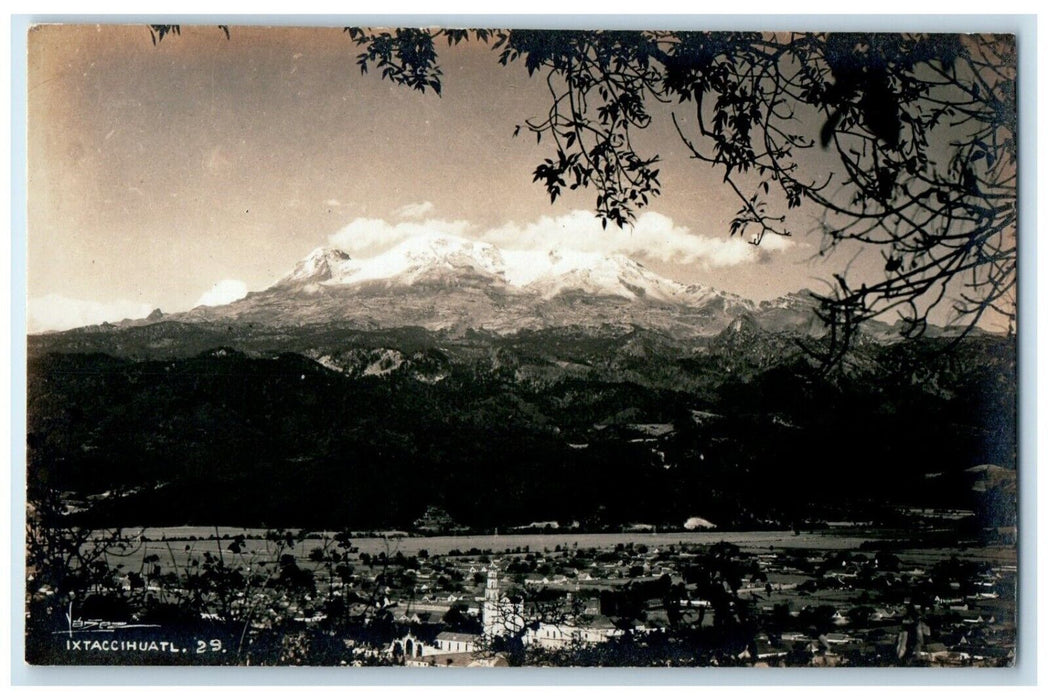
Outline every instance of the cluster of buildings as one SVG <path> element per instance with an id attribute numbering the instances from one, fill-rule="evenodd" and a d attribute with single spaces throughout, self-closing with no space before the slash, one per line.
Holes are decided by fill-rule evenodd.
<path id="1" fill-rule="evenodd" d="M 876 543 L 857 549 L 770 546 L 741 549 L 732 545 L 604 543 L 588 547 L 565 543 L 533 550 L 523 545 L 498 552 L 474 549 L 432 555 L 420 548 L 415 555 L 388 557 L 356 556 L 345 579 L 328 581 L 319 566 L 316 595 L 289 599 L 286 612 L 302 625 L 325 625 L 325 592 L 374 600 L 388 621 L 378 637 L 361 634 L 359 642 L 345 640 L 355 659 L 418 666 L 479 666 L 507 664 L 509 649 L 535 651 L 538 661 L 559 656 L 540 652 L 578 649 L 615 640 L 630 631 L 641 633 L 704 629 L 718 622 L 706 570 L 720 562 L 738 573 L 733 591 L 757 631 L 751 643 L 733 650 L 739 664 L 762 666 L 867 666 L 890 665 L 995 666 L 1013 663 L 1016 639 L 1016 567 L 1006 548 L 987 547 L 985 551 L 894 546 L 883 552 Z M 305 545 L 298 559 L 304 566 L 309 561 Z"/>
<path id="2" fill-rule="evenodd" d="M 506 659 L 497 652 L 496 640 L 508 637 L 516 638 L 525 648 L 534 645 L 550 648 L 559 648 L 570 644 L 603 642 L 622 632 L 612 627 L 595 627 L 578 625 L 567 620 L 529 622 L 525 619 L 523 603 L 508 596 L 501 589 L 498 568 L 494 564 L 484 567 L 486 581 L 482 597 L 478 598 L 481 627 L 481 633 L 470 633 L 442 630 L 417 624 L 407 633 L 393 641 L 386 650 L 387 654 L 409 666 L 493 666 L 508 665 Z M 421 622 L 417 614 L 412 621 Z"/>
<path id="3" fill-rule="evenodd" d="M 753 662 L 759 665 L 864 666 L 901 665 L 952 666 L 999 666 L 1014 663 L 1016 638 L 1015 615 L 1016 566 L 1007 564 L 961 567 L 928 567 L 909 564 L 879 572 L 876 558 L 837 562 L 827 567 L 825 558 L 812 553 L 805 562 L 818 570 L 800 570 L 772 554 L 761 558 L 762 572 L 770 582 L 793 578 L 794 583 L 751 586 L 741 591 L 758 605 L 767 630 L 758 635 Z M 786 620 L 776 619 L 776 604 L 787 600 L 793 604 Z"/>
<path id="4" fill-rule="evenodd" d="M 739 662 L 750 665 L 874 666 L 881 665 L 994 666 L 1012 663 L 1015 651 L 1015 566 L 1006 564 L 983 565 L 958 575 L 931 567 L 934 557 L 930 551 L 901 562 L 892 555 L 808 551 L 739 554 L 747 573 L 737 591 L 760 628 L 753 643 L 738 655 Z M 529 609 L 527 621 L 521 599 L 508 596 L 495 563 L 457 562 L 484 584 L 482 595 L 461 591 L 453 600 L 401 606 L 400 618 L 411 631 L 392 642 L 385 652 L 408 665 L 439 666 L 503 664 L 495 639 L 510 637 L 525 648 L 554 649 L 607 642 L 623 634 L 620 620 L 614 625 L 597 592 L 623 590 L 630 583 L 669 577 L 676 587 L 684 581 L 683 572 L 695 563 L 694 551 L 637 548 L 593 558 L 588 568 L 571 569 L 572 552 L 536 554 L 532 563 L 549 569 L 543 574 L 520 570 L 520 557 L 509 557 L 501 575 L 512 580 L 514 589 L 533 599 L 536 593 L 557 594 L 562 608 L 574 611 L 544 619 Z M 709 604 L 687 583 L 676 606 L 689 625 L 710 626 L 715 615 L 705 614 Z M 667 629 L 665 600 L 648 599 L 632 628 L 643 631 Z M 479 620 L 477 631 L 451 630 L 437 620 L 454 603 Z"/>

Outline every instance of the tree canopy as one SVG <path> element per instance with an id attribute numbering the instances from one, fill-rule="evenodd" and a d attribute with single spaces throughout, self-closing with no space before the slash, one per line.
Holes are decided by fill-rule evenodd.
<path id="1" fill-rule="evenodd" d="M 935 309 L 949 310 L 951 322 L 972 328 L 990 311 L 1014 325 L 1017 239 L 1017 61 L 1014 37 L 1001 35 L 416 29 L 375 30 L 347 27 L 344 31 L 359 48 L 358 69 L 422 92 L 442 93 L 439 47 L 473 40 L 490 46 L 502 67 L 517 62 L 548 86 L 549 98 L 540 116 L 524 120 L 514 133 L 531 133 L 548 152 L 532 173 L 554 202 L 566 189 L 590 189 L 596 194 L 594 210 L 604 225 L 626 226 L 660 194 L 660 154 L 635 145 L 637 134 L 668 118 L 692 160 L 717 170 L 740 204 L 728 231 L 758 245 L 767 235 L 792 236 L 786 212 L 807 205 L 819 212 L 820 256 L 848 244 L 880 251 L 884 275 L 872 282 L 854 283 L 844 271 L 835 275 L 834 290 L 821 297 L 821 317 L 832 333 L 825 354 L 831 361 L 847 348 L 861 322 L 896 311 L 908 336 L 922 333 Z M 150 28 L 155 42 L 178 27 L 156 24 Z"/>

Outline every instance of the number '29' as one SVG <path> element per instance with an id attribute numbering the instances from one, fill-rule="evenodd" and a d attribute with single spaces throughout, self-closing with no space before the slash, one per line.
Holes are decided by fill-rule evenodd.
<path id="1" fill-rule="evenodd" d="M 207 641 L 203 640 L 196 640 L 196 654 L 202 654 L 210 652 L 215 653 L 222 651 L 222 641 L 218 639 L 212 639 Z"/>

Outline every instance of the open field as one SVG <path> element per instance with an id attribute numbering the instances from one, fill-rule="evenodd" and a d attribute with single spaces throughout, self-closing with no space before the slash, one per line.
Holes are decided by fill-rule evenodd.
<path id="1" fill-rule="evenodd" d="M 353 537 L 353 548 L 370 555 L 403 553 L 406 557 L 424 551 L 431 555 L 446 555 L 453 551 L 466 552 L 475 549 L 494 555 L 520 550 L 538 552 L 561 548 L 602 549 L 628 543 L 650 547 L 662 547 L 670 545 L 707 545 L 719 542 L 730 542 L 747 551 L 788 548 L 838 550 L 857 549 L 865 542 L 880 539 L 886 535 L 874 534 L 867 536 L 839 535 L 829 531 L 810 532 L 797 534 L 785 531 L 725 532 L 719 531 L 698 532 L 639 533 L 590 533 L 426 536 L 403 536 L 396 534 L 385 537 Z M 186 552 L 217 551 L 215 540 L 227 542 L 238 535 L 244 535 L 246 549 L 262 552 L 266 549 L 265 530 L 246 528 L 171 527 L 167 528 L 127 528 L 124 533 L 142 541 L 141 548 L 135 550 L 134 557 L 155 554 L 170 561 L 171 552 L 175 553 L 176 561 L 181 564 Z M 295 547 L 295 553 L 305 559 L 314 548 L 330 544 L 335 533 L 311 533 Z"/>

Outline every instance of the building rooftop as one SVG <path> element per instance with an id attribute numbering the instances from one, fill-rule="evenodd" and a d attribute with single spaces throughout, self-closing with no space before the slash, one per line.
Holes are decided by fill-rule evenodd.
<path id="1" fill-rule="evenodd" d="M 476 642 L 479 639 L 480 635 L 445 631 L 440 633 L 435 638 L 442 641 Z"/>

